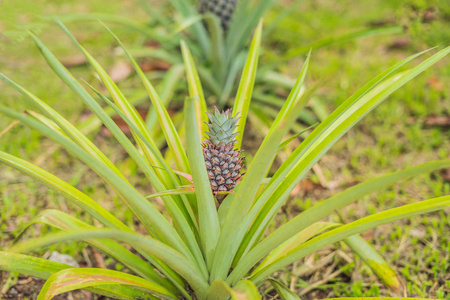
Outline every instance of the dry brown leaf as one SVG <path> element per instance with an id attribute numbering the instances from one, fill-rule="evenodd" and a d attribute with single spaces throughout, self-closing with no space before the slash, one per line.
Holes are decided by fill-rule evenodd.
<path id="1" fill-rule="evenodd" d="M 290 195 L 291 197 L 295 197 L 297 196 L 306 194 L 311 192 L 317 189 L 323 189 L 323 187 L 319 184 L 312 181 L 308 179 L 303 179 L 295 186 Z"/>
<path id="2" fill-rule="evenodd" d="M 111 78 L 114 82 L 119 82 L 125 79 L 132 74 L 133 68 L 133 67 L 124 61 L 119 62 L 113 66 L 109 73 L 109 74 Z"/>
<path id="3" fill-rule="evenodd" d="M 85 64 L 88 62 L 86 57 L 82 54 L 78 54 L 73 56 L 62 60 L 62 64 L 67 68 L 78 66 Z"/>
<path id="4" fill-rule="evenodd" d="M 148 72 L 154 70 L 160 70 L 164 71 L 169 69 L 171 66 L 171 64 L 167 62 L 159 60 L 146 60 L 141 62 L 140 61 L 139 65 L 143 72 Z"/>
<path id="5" fill-rule="evenodd" d="M 450 115 L 445 115 L 441 116 L 432 116 L 428 117 L 424 120 L 424 124 L 427 126 L 435 126 L 446 127 L 450 127 Z"/>
<path id="6" fill-rule="evenodd" d="M 9 124 L 5 129 L 0 132 L 0 138 L 5 134 L 11 130 L 14 126 L 20 123 L 18 120 L 15 120 Z"/>
<path id="7" fill-rule="evenodd" d="M 374 230 L 370 230 L 366 232 L 361 235 L 362 238 L 367 241 L 370 240 L 372 240 L 374 237 Z"/>
<path id="8" fill-rule="evenodd" d="M 388 49 L 392 50 L 397 49 L 403 49 L 409 46 L 410 44 L 410 42 L 408 38 L 401 37 L 394 40 L 388 47 Z"/>
<path id="9" fill-rule="evenodd" d="M 437 91 L 443 91 L 444 89 L 444 85 L 436 76 L 432 76 L 428 79 L 427 83 L 430 87 Z"/>
<path id="10" fill-rule="evenodd" d="M 157 41 L 152 40 L 154 41 L 149 41 L 145 42 L 144 46 L 150 48 L 160 48 L 160 43 Z"/>

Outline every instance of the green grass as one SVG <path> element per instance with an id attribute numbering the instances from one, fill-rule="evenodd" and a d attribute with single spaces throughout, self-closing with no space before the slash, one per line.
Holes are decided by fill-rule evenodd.
<path id="1" fill-rule="evenodd" d="M 295 47 L 304 47 L 325 38 L 347 34 L 366 28 L 375 23 L 408 26 L 408 31 L 399 35 L 368 37 L 336 44 L 314 50 L 307 80 L 311 83 L 320 79 L 327 79 L 326 84 L 317 91 L 316 98 L 331 111 L 360 86 L 398 60 L 421 50 L 437 45 L 445 46 L 450 44 L 449 22 L 450 4 L 446 0 L 436 1 L 409 0 L 405 1 L 319 1 L 307 1 L 264 40 L 261 66 L 273 62 L 276 57 Z M 424 126 L 425 118 L 435 115 L 449 115 L 450 64 L 447 58 L 397 92 L 339 141 L 319 163 L 326 180 L 333 188 L 326 190 L 316 190 L 290 201 L 286 208 L 288 215 L 279 215 L 284 219 L 301 211 L 313 203 L 357 182 L 433 159 L 450 157 L 450 133 L 446 128 Z M 11 2 L 0 3 L 0 30 L 11 38 L 5 42 L 0 35 L 0 71 L 38 95 L 75 123 L 82 117 L 83 106 L 52 72 L 26 35 L 15 33 L 25 24 L 41 22 L 38 16 L 46 14 L 81 13 L 112 13 L 146 22 L 145 14 L 131 1 L 85 1 L 66 1 L 62 4 L 40 1 L 22 0 L 19 5 Z M 450 300 L 450 223 L 449 210 L 410 219 L 372 230 L 365 235 L 404 278 L 406 296 L 432 297 Z M 110 209 L 117 207 L 115 214 L 126 223 L 138 226 L 131 214 L 113 194 L 93 173 L 77 167 L 65 151 L 56 151 L 52 143 L 19 124 L 0 138 L 0 150 L 29 160 L 73 183 Z M 349 255 L 350 261 L 344 259 L 339 250 L 347 253 L 345 246 L 335 245 L 305 260 L 314 263 L 331 254 L 332 260 L 314 273 L 305 277 L 296 276 L 303 260 L 279 275 L 280 279 L 296 287 L 297 293 L 338 270 L 342 272 L 307 293 L 305 299 L 333 296 L 366 296 L 391 295 L 359 259 Z M 44 208 L 60 207 L 82 219 L 86 219 L 77 208 L 63 201 L 61 197 L 9 168 L 2 167 L 0 174 L 0 248 L 8 246 L 22 226 Z M 418 177 L 361 200 L 340 213 L 347 223 L 365 215 L 419 200 L 450 193 L 450 185 L 436 172 L 432 175 Z M 87 48 L 107 69 L 123 58 L 114 55 L 115 44 L 107 32 L 96 22 L 67 24 Z M 136 172 L 136 166 L 107 137 L 97 136 L 95 141 L 127 177 L 132 179 L 144 194 L 150 194 L 150 189 Z M 78 53 L 56 26 L 40 24 L 40 36 L 61 59 L 70 58 Z M 4 82 L 0 82 L 0 102 L 18 108 L 25 109 L 19 95 Z M 112 25 L 113 30 L 127 46 L 137 45 L 143 41 L 139 34 Z M 296 76 L 306 55 L 301 55 L 279 66 L 279 70 L 292 77 Z M 82 261 L 82 243 L 55 246 L 51 248 L 71 255 Z M 71 69 L 76 77 L 98 85 L 91 69 L 80 66 Z M 29 231 L 29 235 L 44 234 L 50 230 L 44 226 L 34 226 Z M 433 76 L 445 87 L 440 92 L 427 83 Z M 136 77 L 121 82 L 119 86 L 130 89 L 137 85 Z M 399 49 L 392 49 L 391 45 L 401 39 L 408 41 L 407 45 Z M 0 117 L 0 133 L 13 120 Z M 425 16 L 431 11 L 434 18 L 426 22 Z M 318 177 L 311 172 L 310 178 L 317 183 Z M 25 27 L 36 30 L 34 24 Z M 24 8 L 31 13 L 23 14 Z"/>

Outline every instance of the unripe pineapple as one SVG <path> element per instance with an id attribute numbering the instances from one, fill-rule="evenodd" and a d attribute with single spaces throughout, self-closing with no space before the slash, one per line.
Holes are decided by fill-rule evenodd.
<path id="1" fill-rule="evenodd" d="M 236 133 L 234 133 L 238 118 L 231 116 L 231 110 L 220 112 L 216 107 L 214 114 L 207 113 L 210 121 L 208 125 L 209 129 L 207 141 L 203 145 L 203 152 L 212 191 L 220 203 L 225 196 L 217 194 L 221 192 L 231 191 L 239 182 L 242 176 L 241 171 L 243 158 L 239 157 L 241 150 L 234 150 Z"/>
<path id="2" fill-rule="evenodd" d="M 205 13 L 209 12 L 215 14 L 220 20 L 223 28 L 225 32 L 228 27 L 230 21 L 233 15 L 237 2 L 237 0 L 200 0 L 200 6 L 199 10 L 201 13 Z"/>

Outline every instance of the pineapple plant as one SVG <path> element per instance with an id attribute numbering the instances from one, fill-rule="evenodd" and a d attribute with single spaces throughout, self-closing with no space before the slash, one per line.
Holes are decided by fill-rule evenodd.
<path id="1" fill-rule="evenodd" d="M 266 282 L 272 284 L 282 300 L 301 299 L 281 282 L 269 277 L 275 273 L 328 245 L 343 241 L 348 244 L 352 242 L 351 250 L 372 262 L 367 264 L 382 278 L 387 276 L 390 288 L 398 290 L 400 284 L 396 273 L 359 234 L 380 225 L 450 207 L 450 196 L 442 196 L 409 204 L 373 214 L 347 224 L 321 222 L 336 211 L 376 191 L 408 178 L 450 166 L 450 159 L 425 163 L 363 182 L 313 205 L 266 235 L 277 213 L 288 199 L 290 193 L 319 159 L 362 118 L 402 86 L 450 53 L 450 47 L 441 50 L 411 69 L 400 71 L 403 66 L 423 53 L 413 55 L 399 62 L 371 80 L 346 100 L 302 141 L 270 178 L 269 171 L 280 149 L 293 139 L 282 140 L 292 129 L 300 112 L 305 106 L 313 90 L 305 87 L 304 83 L 310 57 L 306 59 L 295 84 L 259 148 L 247 167 L 245 177 L 241 173 L 240 147 L 252 96 L 263 26 L 257 27 L 232 111 L 215 111 L 207 120 L 206 105 L 194 60 L 186 44 L 181 44 L 189 92 L 184 104 L 185 144 L 155 89 L 131 55 L 116 37 L 148 92 L 168 147 L 164 156 L 156 145 L 154 136 L 134 107 L 95 58 L 86 51 L 62 23 L 57 23 L 75 44 L 96 71 L 111 96 L 111 100 L 89 85 L 97 99 L 68 71 L 38 37 L 30 35 L 53 70 L 107 127 L 137 166 L 157 192 L 145 197 L 91 140 L 54 109 L 38 97 L 1 73 L 0 77 L 22 94 L 24 99 L 40 112 L 28 110 L 24 113 L 0 104 L 0 114 L 17 120 L 56 142 L 95 172 L 128 207 L 143 229 L 139 232 L 119 219 L 114 212 L 103 207 L 99 200 L 47 171 L 14 155 L 0 151 L 0 162 L 21 172 L 56 191 L 91 217 L 85 220 L 56 209 L 43 211 L 24 228 L 40 223 L 57 228 L 60 232 L 23 241 L 21 232 L 16 243 L 5 251 L 0 251 L 0 271 L 19 272 L 46 280 L 37 300 L 48 300 L 61 293 L 81 289 L 115 299 L 222 300 L 261 300 L 258 288 Z M 76 268 L 23 253 L 54 244 L 81 239 L 127 267 L 127 272 L 100 268 Z M 129 126 L 133 134 L 132 142 L 105 111 L 98 101 L 107 103 Z M 234 190 L 216 210 L 214 195 L 219 189 Z M 169 216 L 157 209 L 149 199 L 161 197 Z M 194 190 L 183 185 L 183 178 L 176 177 L 181 173 L 191 174 Z M 212 184 L 209 165 L 222 167 Z M 200 136 L 205 127 L 209 128 L 203 147 Z M 226 174 L 231 180 L 227 187 Z"/>
<path id="2" fill-rule="evenodd" d="M 237 126 L 237 116 L 231 117 L 231 109 L 221 112 L 215 107 L 215 114 L 208 113 L 210 123 L 208 125 L 209 130 L 206 133 L 208 137 L 206 141 L 203 145 L 203 152 L 208 175 L 212 190 L 219 202 L 227 195 L 220 192 L 229 192 L 238 184 L 242 176 L 241 171 L 243 158 L 239 157 L 242 150 L 235 150 L 237 132 L 235 133 Z"/>
<path id="3" fill-rule="evenodd" d="M 149 16 L 148 22 L 141 23 L 118 16 L 105 14 L 95 15 L 70 13 L 66 15 L 57 15 L 58 20 L 70 22 L 92 20 L 121 25 L 145 35 L 143 40 L 148 39 L 153 42 L 157 42 L 161 47 L 157 52 L 148 51 L 148 46 L 136 46 L 147 58 L 162 60 L 175 66 L 180 64 L 177 45 L 183 40 L 187 43 L 200 66 L 200 75 L 205 82 L 204 88 L 213 101 L 221 108 L 230 105 L 230 97 L 235 90 L 238 76 L 244 65 L 246 56 L 249 50 L 248 46 L 252 33 L 265 13 L 276 5 L 276 0 L 241 1 L 235 0 L 171 0 L 159 3 L 154 7 L 146 0 L 135 0 Z M 279 16 L 271 25 L 275 27 L 293 8 L 298 6 L 302 1 L 296 0 L 291 4 L 276 12 Z M 178 22 L 174 22 L 163 15 L 164 10 L 174 9 L 176 14 Z M 282 75 L 272 70 L 285 84 L 288 88 L 292 88 L 292 79 Z M 279 84 L 280 80 L 271 81 L 273 76 L 262 76 L 258 79 L 270 84 Z M 23 36 L 23 32 L 14 32 Z M 53 20 L 54 15 L 48 19 Z M 261 99 L 261 104 L 266 103 Z M 165 99 L 168 103 L 171 99 Z M 146 123 L 152 123 L 148 119 Z M 259 97 L 254 97 L 259 101 Z"/>
<path id="4" fill-rule="evenodd" d="M 204 14 L 205 13 L 212 13 L 217 16 L 220 20 L 223 30 L 225 31 L 227 30 L 237 4 L 237 0 L 201 0 L 200 5 L 199 12 Z"/>
<path id="5" fill-rule="evenodd" d="M 234 0 L 172 0 L 160 3 L 160 6 L 150 8 L 148 1 L 144 0 L 135 0 L 150 17 L 147 23 L 139 23 L 113 15 L 100 15 L 70 14 L 57 16 L 59 20 L 70 22 L 74 21 L 99 20 L 109 23 L 119 23 L 126 28 L 130 28 L 146 35 L 148 39 L 159 44 L 161 48 L 156 51 L 150 50 L 144 46 L 137 46 L 136 51 L 145 54 L 146 58 L 164 60 L 178 70 L 182 67 L 179 59 L 177 46 L 181 40 L 187 43 L 199 65 L 199 74 L 204 84 L 203 90 L 207 91 L 208 100 L 221 108 L 232 105 L 233 97 L 230 96 L 236 91 L 239 74 L 243 67 L 249 51 L 249 40 L 259 21 L 267 11 L 276 5 L 278 1 L 272 0 L 242 1 Z M 251 109 L 256 111 L 261 120 L 273 118 L 277 109 L 282 107 L 283 100 L 275 93 L 268 93 L 267 86 L 272 91 L 276 88 L 284 88 L 286 93 L 292 88 L 295 81 L 291 78 L 277 71 L 273 66 L 288 59 L 308 51 L 310 46 L 303 46 L 293 49 L 278 61 L 260 71 L 255 87 L 254 102 Z M 387 28 L 368 28 L 352 36 L 332 37 L 333 42 L 338 42 L 342 39 L 346 40 L 370 35 L 391 34 L 403 32 L 401 27 Z M 273 30 L 279 22 L 291 12 L 296 11 L 302 1 L 295 0 L 275 12 L 279 16 L 274 18 L 270 26 Z M 299 117 L 303 122 L 311 125 L 323 118 L 323 114 L 319 117 L 314 110 L 306 107 L 307 113 Z M 155 113 L 151 107 L 145 121 L 151 131 L 158 130 Z M 178 22 L 172 22 L 163 16 L 162 12 L 168 8 L 164 5 L 169 5 L 176 10 Z M 162 99 L 167 107 L 174 98 L 164 95 Z M 326 112 L 327 108 L 316 99 L 315 106 Z M 182 72 L 174 71 L 177 77 L 182 77 Z M 330 38 L 324 38 L 325 44 L 329 43 Z M 312 44 L 314 48 L 322 42 Z"/>

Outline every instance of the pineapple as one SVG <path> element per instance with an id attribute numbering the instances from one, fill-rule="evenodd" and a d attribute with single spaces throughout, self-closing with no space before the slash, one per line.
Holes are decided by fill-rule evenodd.
<path id="1" fill-rule="evenodd" d="M 208 139 L 203 145 L 203 152 L 208 175 L 210 180 L 211 188 L 216 198 L 220 203 L 225 197 L 219 192 L 227 192 L 232 190 L 239 182 L 243 174 L 241 173 L 243 157 L 239 157 L 241 151 L 233 149 L 236 143 L 235 138 L 238 133 L 232 133 L 235 131 L 238 118 L 231 116 L 231 109 L 221 112 L 215 107 L 215 114 L 208 113 L 210 123 L 208 124 L 209 132 L 206 132 Z"/>
<path id="2" fill-rule="evenodd" d="M 227 30 L 229 23 L 233 15 L 237 2 L 237 0 L 200 0 L 200 6 L 199 11 L 202 13 L 207 13 L 209 12 L 214 14 L 220 19 L 222 27 L 225 31 Z"/>

